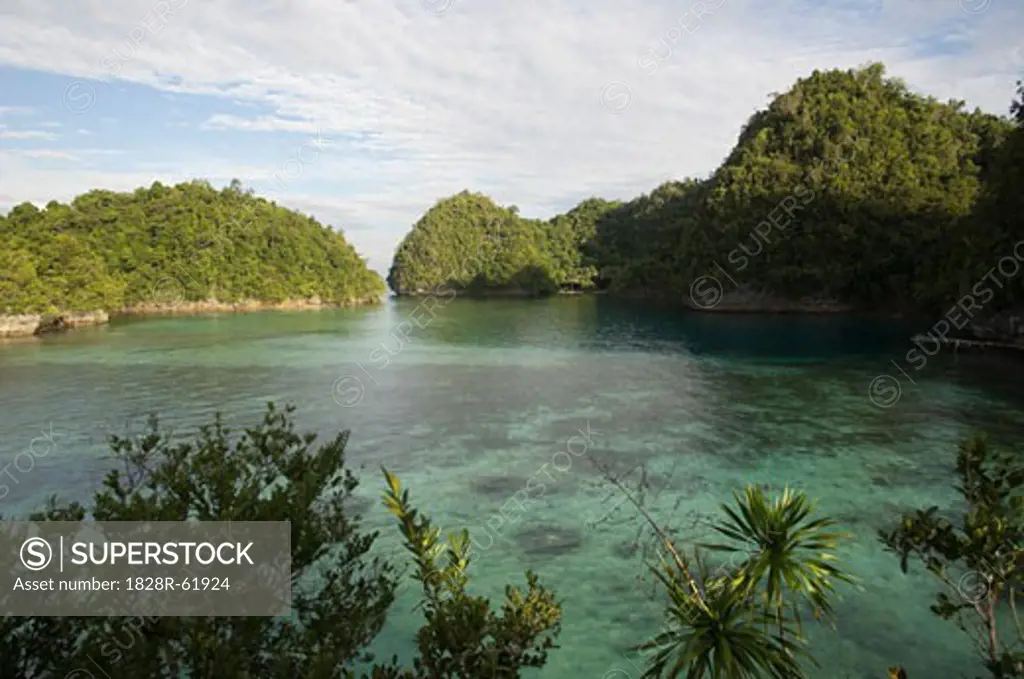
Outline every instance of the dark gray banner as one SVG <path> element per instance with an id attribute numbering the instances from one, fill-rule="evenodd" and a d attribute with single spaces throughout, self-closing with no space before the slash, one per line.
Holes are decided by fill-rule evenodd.
<path id="1" fill-rule="evenodd" d="M 278 616 L 291 614 L 291 522 L 53 522 L 1 521 L 0 526 L 0 616 Z"/>

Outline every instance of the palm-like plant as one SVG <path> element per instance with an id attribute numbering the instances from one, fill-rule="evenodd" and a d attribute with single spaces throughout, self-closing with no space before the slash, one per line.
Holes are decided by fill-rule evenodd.
<path id="1" fill-rule="evenodd" d="M 644 679 L 665 677 L 672 678 L 703 679 L 707 677 L 737 679 L 791 679 L 804 676 L 796 658 L 804 653 L 796 633 L 785 618 L 769 617 L 759 607 L 751 605 L 749 593 L 731 577 L 708 577 L 707 571 L 701 566 L 701 591 L 695 593 L 684 575 L 666 564 L 661 571 L 654 570 L 669 596 L 668 629 L 636 648 L 645 651 L 657 650 L 645 668 Z M 772 622 L 778 622 L 780 626 L 777 635 L 766 630 Z"/>
<path id="2" fill-rule="evenodd" d="M 643 505 L 607 467 L 594 462 L 606 480 L 619 489 L 634 506 L 655 533 L 662 547 L 662 564 L 651 569 L 668 593 L 667 629 L 635 649 L 655 653 L 648 659 L 643 678 L 680 679 L 799 679 L 805 676 L 798 660 L 803 657 L 813 660 L 805 650 L 805 641 L 791 623 L 792 619 L 785 608 L 771 611 L 757 602 L 754 590 L 739 570 L 726 569 L 711 575 L 698 549 L 691 558 L 673 542 L 670 536 L 654 519 Z M 773 622 L 777 625 L 776 631 L 771 630 Z"/>
<path id="3" fill-rule="evenodd" d="M 834 593 L 834 585 L 837 581 L 852 583 L 853 579 L 836 565 L 837 558 L 835 551 L 847 534 L 833 530 L 837 522 L 828 518 L 812 518 L 815 506 L 805 493 L 786 487 L 780 495 L 770 497 L 761 486 L 748 486 L 742 494 L 734 492 L 735 506 L 722 505 L 726 518 L 713 526 L 714 530 L 729 540 L 727 544 L 706 545 L 709 549 L 727 552 L 746 552 L 747 556 L 734 576 L 732 585 L 749 594 L 757 593 L 762 583 L 765 608 L 774 611 L 773 616 L 779 624 L 780 633 L 784 633 L 785 607 L 790 607 L 798 627 L 802 627 L 798 606 L 787 598 L 787 592 L 809 603 L 816 619 L 832 616 L 833 610 L 829 599 Z"/>

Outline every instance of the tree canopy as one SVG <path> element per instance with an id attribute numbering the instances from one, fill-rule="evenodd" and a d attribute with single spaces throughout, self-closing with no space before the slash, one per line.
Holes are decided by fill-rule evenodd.
<path id="1" fill-rule="evenodd" d="M 978 280 L 964 274 L 971 262 L 987 263 L 986 270 L 1013 245 L 995 236 L 992 224 L 971 219 L 987 173 L 997 174 L 1000 145 L 1011 130 L 1010 122 L 987 113 L 965 111 L 961 101 L 942 102 L 911 93 L 902 81 L 886 78 L 881 63 L 861 69 L 812 73 L 751 117 L 722 166 L 708 179 L 682 192 L 667 184 L 597 226 L 601 260 L 625 260 L 627 267 L 616 272 L 615 285 L 626 288 L 653 287 L 674 294 L 685 294 L 692 281 L 721 267 L 736 283 L 790 297 L 811 296 L 833 297 L 859 305 L 932 306 L 952 303 L 962 288 Z M 979 241 L 964 242 L 963 230 L 992 235 L 982 248 Z M 644 242 L 623 253 L 621 243 Z M 1001 240 L 1005 251 L 992 248 Z M 639 247 L 644 256 L 630 256 Z"/>
<path id="2" fill-rule="evenodd" d="M 1016 103 L 1013 120 L 967 108 L 962 100 L 944 102 L 912 92 L 904 82 L 886 76 L 883 64 L 872 64 L 859 69 L 815 71 L 751 116 L 723 164 L 705 180 L 670 181 L 624 204 L 592 199 L 546 222 L 522 219 L 479 194 L 463 193 L 438 203 L 415 225 L 398 250 L 388 283 L 399 293 L 441 284 L 450 267 L 464 266 L 491 218 L 518 236 L 487 244 L 488 260 L 545 272 L 547 287 L 587 287 L 602 279 L 615 290 L 685 298 L 694 280 L 723 269 L 737 285 L 790 298 L 812 297 L 831 298 L 861 307 L 930 310 L 950 306 L 1007 255 L 1024 232 L 1020 199 L 1024 115 Z M 471 267 L 457 282 L 464 285 L 477 275 L 493 286 L 510 282 L 484 266 Z M 1019 281 L 998 289 L 1001 304 L 1024 296 Z"/>
<path id="3" fill-rule="evenodd" d="M 241 190 L 238 181 L 219 191 L 203 180 L 171 186 L 155 184 L 126 193 L 97 190 L 76 197 L 69 205 L 51 201 L 42 211 L 30 203 L 22 203 L 0 218 L 0 313 L 103 310 L 114 311 L 137 304 L 212 300 L 231 302 L 247 299 L 273 302 L 318 297 L 324 302 L 342 304 L 378 297 L 385 292 L 384 284 L 339 232 L 308 217 Z"/>
<path id="4" fill-rule="evenodd" d="M 593 238 L 597 218 L 617 204 L 597 198 L 588 199 L 568 213 L 547 221 L 522 218 L 515 207 L 503 207 L 481 194 L 465 191 L 435 203 L 416 224 L 399 245 L 388 277 L 388 284 L 396 294 L 412 294 L 433 289 L 446 283 L 457 289 L 483 291 L 499 289 L 541 294 L 568 287 L 587 288 L 594 286 L 595 264 L 584 252 L 584 246 Z"/>

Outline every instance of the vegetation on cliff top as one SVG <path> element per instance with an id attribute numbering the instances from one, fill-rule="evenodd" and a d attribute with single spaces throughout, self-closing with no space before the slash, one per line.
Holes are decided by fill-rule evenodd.
<path id="1" fill-rule="evenodd" d="M 399 245 L 388 278 L 388 284 L 397 294 L 412 294 L 433 289 L 445 283 L 457 289 L 478 292 L 495 289 L 520 291 L 533 294 L 549 293 L 562 288 L 590 288 L 597 271 L 594 261 L 584 254 L 584 246 L 594 237 L 596 220 L 616 204 L 597 198 L 586 200 L 573 210 L 548 222 L 519 217 L 517 207 L 501 207 L 482 194 L 465 191 L 440 201 L 428 210 Z"/>
<path id="2" fill-rule="evenodd" d="M 623 261 L 613 280 L 618 287 L 652 289 L 684 297 L 695 279 L 712 274 L 730 286 L 719 266 L 738 284 L 794 298 L 809 295 L 832 298 L 867 306 L 947 307 L 976 282 L 975 269 L 987 270 L 1012 249 L 1012 234 L 989 221 L 974 219 L 974 209 L 986 181 L 995 181 L 1001 167 L 1001 145 L 1013 128 L 1007 120 L 978 111 L 966 112 L 962 102 L 943 102 L 911 93 L 901 81 L 885 78 L 883 66 L 876 64 L 860 70 L 815 72 L 751 117 L 726 161 L 708 180 L 682 190 L 671 184 L 632 202 L 598 226 L 598 255 L 602 260 Z"/>
<path id="3" fill-rule="evenodd" d="M 593 199 L 547 222 L 522 219 L 481 195 L 464 193 L 438 203 L 416 224 L 399 249 L 388 281 L 396 292 L 439 285 L 452 268 L 462 266 L 481 283 L 507 285 L 511 279 L 489 276 L 486 267 L 465 266 L 478 235 L 491 229 L 465 203 L 490 206 L 507 231 L 533 234 L 486 250 L 493 261 L 514 261 L 517 270 L 548 272 L 547 288 L 569 285 L 588 287 L 596 270 L 613 288 L 686 299 L 695 280 L 713 274 L 726 286 L 737 285 L 790 298 L 825 297 L 868 307 L 948 308 L 1011 251 L 1024 229 L 1020 199 L 1022 136 L 1019 108 L 1013 108 L 1018 124 L 1004 118 L 912 93 L 902 81 L 886 77 L 881 63 L 859 69 L 813 72 L 751 117 L 724 163 L 706 180 L 671 181 L 623 205 Z M 1007 304 L 1022 289 L 1018 282 L 993 291 Z M 561 256 L 571 242 L 581 244 L 577 253 Z M 456 253 L 452 261 L 442 260 L 446 251 Z"/>
<path id="4" fill-rule="evenodd" d="M 170 187 L 157 183 L 128 194 L 97 190 L 76 197 L 69 205 L 51 201 L 42 211 L 30 203 L 21 203 L 0 219 L 0 313 L 35 313 L 51 311 L 116 310 L 139 304 L 164 304 L 215 299 L 223 303 L 249 299 L 271 302 L 318 297 L 324 302 L 342 304 L 382 295 L 386 291 L 380 277 L 368 267 L 342 234 L 308 217 L 242 191 L 237 181 L 220 191 L 201 180 Z"/>

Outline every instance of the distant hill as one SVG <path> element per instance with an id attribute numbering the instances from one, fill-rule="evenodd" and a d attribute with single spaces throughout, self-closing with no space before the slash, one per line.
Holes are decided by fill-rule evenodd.
<path id="1" fill-rule="evenodd" d="M 857 69 L 812 72 L 749 119 L 724 163 L 706 180 L 671 181 L 623 205 L 594 198 L 549 221 L 525 220 L 482 195 L 465 192 L 437 203 L 413 228 L 399 248 L 388 280 L 393 291 L 406 292 L 438 285 L 453 268 L 457 285 L 489 289 L 532 281 L 535 289 L 549 291 L 562 287 L 588 288 L 598 283 L 618 292 L 689 300 L 694 284 L 713 275 L 724 288 L 749 292 L 752 299 L 798 300 L 812 297 L 858 308 L 932 311 L 945 310 L 964 295 L 1024 237 L 1020 109 L 1013 108 L 1017 121 L 912 93 L 902 81 L 887 77 L 881 63 Z M 1024 275 L 1003 286 L 993 284 L 994 308 L 1024 299 Z"/>
<path id="2" fill-rule="evenodd" d="M 994 238 L 984 248 L 976 237 L 993 226 L 970 220 L 986 179 L 994 170 L 1001 146 L 1014 127 L 1006 119 L 978 111 L 966 112 L 961 101 L 944 103 L 911 93 L 901 81 L 885 78 L 883 65 L 877 64 L 858 70 L 815 72 L 751 117 L 723 165 L 704 183 L 669 184 L 626 205 L 598 225 L 598 257 L 616 264 L 614 286 L 624 289 L 654 289 L 671 295 L 685 295 L 693 281 L 703 275 L 730 276 L 737 284 L 790 297 L 810 295 L 833 298 L 864 306 L 901 305 L 920 308 L 952 303 L 962 287 L 973 285 L 970 262 L 995 264 Z M 974 235 L 965 242 L 965 230 Z"/>
<path id="3" fill-rule="evenodd" d="M 340 233 L 308 217 L 242 191 L 237 182 L 220 191 L 200 180 L 169 187 L 156 183 L 128 194 L 97 190 L 76 197 L 69 205 L 51 201 L 42 211 L 28 202 L 17 206 L 0 219 L 0 313 L 46 313 L 100 310 L 114 312 L 137 307 L 155 309 L 182 304 L 213 303 L 281 303 L 293 300 L 314 300 L 318 303 L 346 305 L 378 299 L 386 291 L 380 276 L 371 270 Z"/>
<path id="4" fill-rule="evenodd" d="M 425 213 L 399 245 L 387 279 L 390 287 L 397 295 L 409 295 L 433 290 L 443 285 L 473 293 L 545 294 L 564 288 L 584 289 L 594 286 L 595 266 L 583 255 L 584 245 L 593 238 L 596 219 L 616 204 L 594 198 L 585 201 L 568 213 L 548 222 L 520 217 L 515 207 L 501 207 L 485 195 L 465 191 L 439 201 Z"/>

